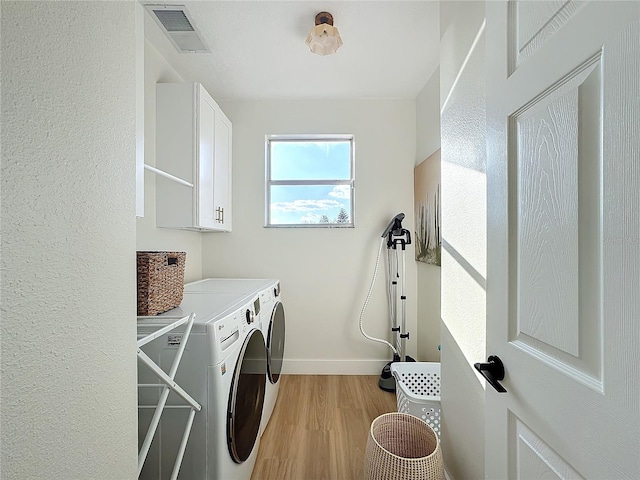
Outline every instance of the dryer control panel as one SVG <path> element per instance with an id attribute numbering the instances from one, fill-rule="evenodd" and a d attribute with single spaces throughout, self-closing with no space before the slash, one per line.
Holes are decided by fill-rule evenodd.
<path id="1" fill-rule="evenodd" d="M 251 308 L 247 308 L 245 311 L 245 316 L 244 314 L 245 320 L 247 325 L 250 325 L 255 322 L 255 315 L 252 309 Z"/>
<path id="2" fill-rule="evenodd" d="M 237 311 L 222 318 L 216 321 L 213 326 L 214 336 L 211 354 L 213 358 L 212 360 L 213 364 L 216 364 L 223 359 L 227 350 L 240 340 L 242 329 L 239 321 L 240 313 L 243 313 L 243 309 L 242 311 Z"/>

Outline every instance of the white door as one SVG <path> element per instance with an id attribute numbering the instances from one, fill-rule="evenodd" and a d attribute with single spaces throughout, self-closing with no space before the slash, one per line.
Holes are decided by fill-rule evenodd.
<path id="1" fill-rule="evenodd" d="M 506 371 L 503 394 L 486 385 L 486 479 L 531 479 L 544 478 L 640 479 L 640 2 L 579 2 L 563 1 L 487 2 L 488 238 L 487 307 L 487 353 L 501 357 Z"/>

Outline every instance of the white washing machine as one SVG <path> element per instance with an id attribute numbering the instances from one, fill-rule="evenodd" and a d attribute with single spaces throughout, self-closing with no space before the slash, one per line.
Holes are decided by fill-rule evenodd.
<path id="1" fill-rule="evenodd" d="M 142 322 L 157 323 L 165 316 L 180 316 L 195 312 L 196 316 L 175 381 L 202 406 L 202 410 L 196 414 L 178 478 L 185 480 L 250 480 L 259 447 L 260 431 L 267 379 L 266 350 L 263 333 L 257 326 L 256 310 L 260 304 L 258 295 L 236 294 L 194 294 L 185 292 L 182 304 L 177 308 L 151 319 L 138 322 L 138 332 L 144 333 Z M 173 392 L 169 397 L 140 478 L 147 480 L 169 479 L 189 410 Z M 165 370 L 170 365 L 182 340 L 180 329 L 158 337 L 142 349 Z M 144 408 L 144 404 L 156 404 L 160 389 L 141 388 L 139 392 L 139 404 L 143 404 L 139 417 L 139 431 L 146 432 L 153 410 Z M 144 369 L 139 368 L 139 383 L 153 383 L 156 379 Z"/>
<path id="2" fill-rule="evenodd" d="M 267 381 L 263 416 L 260 431 L 261 436 L 265 430 L 275 406 L 279 391 L 279 380 L 283 365 L 285 345 L 285 314 L 281 294 L 279 281 L 275 279 L 249 279 L 209 278 L 185 285 L 185 292 L 194 293 L 241 294 L 259 295 L 260 301 L 259 313 L 262 331 L 266 342 L 267 356 Z"/>

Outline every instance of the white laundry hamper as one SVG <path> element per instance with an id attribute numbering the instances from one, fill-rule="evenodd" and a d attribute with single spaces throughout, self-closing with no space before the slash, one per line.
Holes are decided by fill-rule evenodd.
<path id="1" fill-rule="evenodd" d="M 378 417 L 372 422 L 368 439 L 365 458 L 364 480 L 441 480 L 445 479 L 442 455 L 439 438 L 428 424 L 412 415 L 401 413 L 387 413 Z"/>
<path id="2" fill-rule="evenodd" d="M 440 440 L 441 430 L 440 378 L 440 363 L 432 362 L 395 362 L 390 365 L 392 374 L 396 380 L 396 386 L 397 408 L 398 412 L 409 414 L 418 417 L 427 423 L 436 433 Z"/>

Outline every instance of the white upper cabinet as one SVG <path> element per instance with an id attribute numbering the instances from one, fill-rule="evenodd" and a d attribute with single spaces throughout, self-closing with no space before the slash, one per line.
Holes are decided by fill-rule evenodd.
<path id="1" fill-rule="evenodd" d="M 156 179 L 156 218 L 158 227 L 185 229 L 201 231 L 231 231 L 231 154 L 232 124 L 217 104 L 199 83 L 158 83 L 157 88 L 156 107 L 156 167 L 176 179 L 158 175 Z"/>

